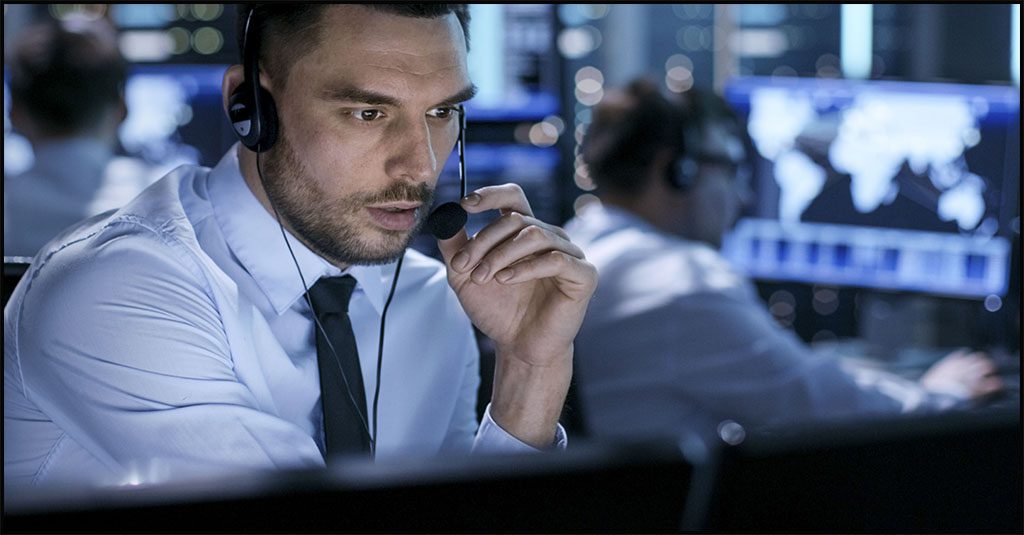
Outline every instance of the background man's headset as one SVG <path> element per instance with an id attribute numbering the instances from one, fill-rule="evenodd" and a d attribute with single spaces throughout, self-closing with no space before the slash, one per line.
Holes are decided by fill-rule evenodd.
<path id="1" fill-rule="evenodd" d="M 255 8 L 251 8 L 247 17 L 243 38 L 243 81 L 229 97 L 228 114 L 234 130 L 243 145 L 256 153 L 257 169 L 261 183 L 266 191 L 259 154 L 272 148 L 277 140 L 279 129 L 276 107 L 272 95 L 260 84 L 259 64 L 260 37 Z M 346 386 L 348 398 L 359 417 L 365 435 L 369 442 L 371 458 L 375 456 L 378 433 L 378 411 L 386 315 L 395 292 L 404 255 L 398 258 L 392 283 L 381 316 L 376 375 L 376 384 L 374 389 L 372 434 L 367 416 L 353 397 L 342 367 L 342 378 Z M 424 229 L 439 239 L 450 239 L 466 224 L 467 214 L 457 202 L 447 202 L 436 208 L 427 219 Z M 340 360 L 324 329 L 308 294 L 308 286 L 302 273 L 287 236 L 274 200 L 268 196 L 283 237 L 303 286 L 306 302 L 313 314 L 314 323 L 324 337 L 333 356 L 340 366 Z M 459 106 L 459 133 L 457 142 L 459 161 L 460 198 L 466 196 L 465 160 L 464 156 L 465 132 L 465 113 L 463 107 Z"/>
<path id="2" fill-rule="evenodd" d="M 672 188 L 681 191 L 687 191 L 696 183 L 699 172 L 700 162 L 697 157 L 702 132 L 696 125 L 692 124 L 694 117 L 687 117 L 688 126 L 683 129 L 683 149 L 680 155 L 667 168 L 666 179 Z"/>
<path id="3" fill-rule="evenodd" d="M 718 164 L 733 167 L 738 176 L 750 173 L 745 164 L 745 151 L 739 138 L 731 132 L 715 130 L 715 120 L 726 121 L 724 116 L 716 118 L 715 113 L 709 109 L 706 101 L 700 98 L 690 102 L 689 109 L 683 117 L 683 143 L 682 152 L 666 169 L 666 179 L 672 188 L 684 192 L 694 187 L 697 182 L 701 164 Z M 726 144 L 719 148 L 725 152 L 708 153 L 707 144 L 716 141 L 712 139 L 718 133 L 720 138 L 724 132 L 726 139 L 716 139 Z"/>

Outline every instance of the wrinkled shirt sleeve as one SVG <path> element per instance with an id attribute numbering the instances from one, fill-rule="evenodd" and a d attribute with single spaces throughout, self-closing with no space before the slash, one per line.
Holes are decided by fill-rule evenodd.
<path id="1" fill-rule="evenodd" d="M 147 243 L 136 236 L 131 239 L 110 238 L 86 255 L 68 255 L 74 262 L 55 260 L 26 290 L 31 296 L 17 312 L 15 351 L 4 355 L 17 361 L 25 396 L 65 431 L 62 439 L 76 442 L 103 465 L 107 472 L 92 479 L 114 485 L 141 478 L 159 481 L 167 477 L 207 476 L 239 469 L 323 466 L 323 459 L 313 439 L 295 425 L 275 415 L 273 407 L 261 407 L 250 390 L 236 377 L 229 346 L 215 302 L 208 294 L 200 271 L 155 236 Z M 35 479 L 47 476 L 45 462 Z M 74 271 L 75 277 L 63 277 L 62 273 Z"/>

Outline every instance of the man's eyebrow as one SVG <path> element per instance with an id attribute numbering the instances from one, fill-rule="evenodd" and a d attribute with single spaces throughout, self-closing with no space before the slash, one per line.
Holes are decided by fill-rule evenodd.
<path id="1" fill-rule="evenodd" d="M 399 107 L 401 103 L 394 97 L 373 91 L 351 86 L 343 86 L 321 90 L 321 97 L 327 100 L 346 102 L 352 102 L 373 105 Z M 478 91 L 477 87 L 471 84 L 458 92 L 442 100 L 440 104 L 449 105 L 455 105 L 470 100 Z"/>
<path id="2" fill-rule="evenodd" d="M 453 105 L 460 104 L 473 98 L 479 89 L 473 84 L 469 85 L 457 93 L 441 101 L 441 103 L 447 105 Z"/>
<path id="3" fill-rule="evenodd" d="M 399 103 L 398 100 L 391 96 L 360 88 L 349 86 L 343 86 L 334 88 L 325 89 L 321 91 L 321 97 L 327 100 L 361 103 L 366 104 L 398 107 Z"/>

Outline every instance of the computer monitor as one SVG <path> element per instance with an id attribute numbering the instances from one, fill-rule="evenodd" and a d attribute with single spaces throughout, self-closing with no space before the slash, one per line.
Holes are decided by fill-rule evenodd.
<path id="1" fill-rule="evenodd" d="M 972 298 L 1006 295 L 1010 273 L 1010 229 L 1019 215 L 1020 129 L 1019 89 L 1014 87 L 880 81 L 768 77 L 740 77 L 727 84 L 723 94 L 746 123 L 753 149 L 752 180 L 754 203 L 724 242 L 723 253 L 740 268 L 755 278 L 918 292 Z"/>
<path id="2" fill-rule="evenodd" d="M 279 532 L 283 533 L 390 532 L 674 532 L 679 530 L 684 505 L 690 489 L 692 466 L 673 441 L 646 441 L 627 444 L 580 444 L 558 453 L 505 455 L 343 462 L 325 470 L 297 470 L 256 473 L 242 476 L 162 485 L 98 489 L 54 488 L 5 493 L 5 526 L 9 531 L 88 532 Z"/>
<path id="3" fill-rule="evenodd" d="M 748 431 L 731 421 L 720 426 L 719 460 L 695 476 L 695 484 L 683 529 L 715 532 L 790 532 L 960 533 L 973 532 L 1020 533 L 1024 522 L 1020 406 L 991 410 L 969 410 L 833 422 Z"/>
<path id="4" fill-rule="evenodd" d="M 2 295 L 2 303 L 5 307 L 19 281 L 28 270 L 30 266 L 31 258 L 23 257 L 13 257 L 5 256 L 4 260 L 2 278 L 2 290 L 0 290 L 0 295 Z"/>
<path id="5" fill-rule="evenodd" d="M 559 113 L 561 105 L 559 98 L 561 87 L 560 57 L 553 50 L 556 29 L 555 6 L 548 4 L 473 4 L 470 8 L 470 48 L 467 59 L 469 75 L 478 89 L 476 97 L 466 104 L 468 120 L 495 122 L 537 120 Z"/>
<path id="6" fill-rule="evenodd" d="M 132 67 L 125 89 L 128 116 L 120 128 L 119 138 L 127 153 L 140 156 L 151 162 L 171 166 L 178 163 L 188 163 L 214 166 L 236 139 L 223 109 L 221 83 L 227 65 L 137 64 Z"/>

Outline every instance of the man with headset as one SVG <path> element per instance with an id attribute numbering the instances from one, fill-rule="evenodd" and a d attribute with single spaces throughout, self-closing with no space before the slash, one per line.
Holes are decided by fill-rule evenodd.
<path id="1" fill-rule="evenodd" d="M 474 94 L 466 69 L 468 11 L 465 5 L 268 5 L 240 9 L 239 26 L 243 64 L 228 68 L 223 81 L 225 107 L 241 140 L 213 169 L 182 166 L 122 208 L 65 231 L 39 253 L 5 309 L 5 485 L 75 481 L 99 484 L 155 482 L 241 470 L 322 466 L 331 452 L 330 411 L 353 407 L 356 454 L 386 457 L 454 452 L 529 451 L 565 446 L 565 435 L 557 421 L 571 375 L 574 339 L 596 281 L 596 272 L 559 228 L 534 219 L 521 189 L 512 185 L 482 188 L 460 199 L 467 212 L 500 211 L 500 216 L 473 237 L 445 218 L 437 225 L 444 265 L 405 247 L 425 219 L 438 175 L 460 135 L 461 103 Z M 497 360 L 492 400 L 479 426 L 475 412 L 479 360 L 470 321 L 496 342 Z M 347 339 L 335 338 L 323 307 L 332 300 L 342 301 L 338 315 L 351 325 Z M 350 297 L 309 298 L 325 280 L 343 280 Z M 320 388 L 328 368 L 337 360 L 347 393 Z M 358 350 L 357 367 L 345 370 L 346 344 Z"/>
<path id="2" fill-rule="evenodd" d="M 916 410 L 935 410 L 952 405 L 959 399 L 985 395 L 1002 387 L 991 361 L 981 354 L 954 354 L 936 364 L 918 384 L 882 374 L 849 374 L 833 359 L 818 358 L 790 332 L 776 325 L 751 285 L 716 251 L 749 194 L 744 171 L 747 146 L 739 119 L 719 96 L 695 88 L 683 94 L 677 103 L 666 98 L 653 83 L 639 78 L 621 89 L 609 91 L 594 111 L 594 118 L 584 138 L 582 154 L 601 201 L 587 207 L 565 228 L 599 271 L 599 283 L 576 341 L 576 380 L 584 426 L 594 435 L 616 437 L 693 432 L 705 437 L 726 419 L 748 426 Z"/>
<path id="3" fill-rule="evenodd" d="M 140 158 L 118 155 L 118 129 L 128 115 L 124 92 L 128 71 L 127 62 L 118 49 L 116 31 L 108 21 L 72 17 L 65 20 L 41 22 L 22 28 L 10 44 L 11 51 L 4 65 L 10 73 L 10 124 L 31 143 L 33 162 L 29 170 L 4 177 L 4 256 L 30 256 L 66 227 L 85 218 L 122 205 L 143 190 L 169 169 L 152 166 Z"/>

